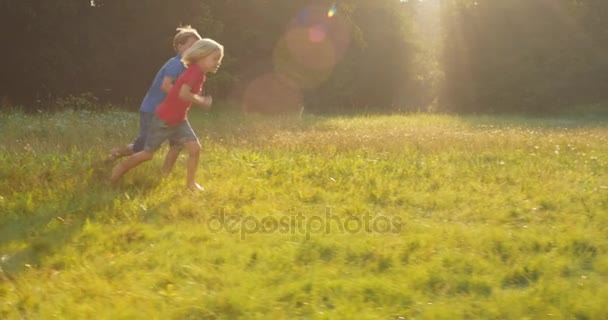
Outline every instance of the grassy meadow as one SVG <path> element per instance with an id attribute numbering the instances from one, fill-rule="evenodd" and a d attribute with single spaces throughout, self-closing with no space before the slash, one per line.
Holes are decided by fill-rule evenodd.
<path id="1" fill-rule="evenodd" d="M 28 115 L 18 112 L 0 112 L 0 319 L 272 319 L 279 318 L 358 319 L 608 319 L 608 118 L 535 118 L 415 114 L 388 116 L 325 117 L 305 115 L 301 118 L 205 113 L 192 109 L 189 118 L 203 145 L 197 181 L 207 189 L 201 194 L 185 190 L 185 155 L 181 155 L 172 174 L 165 180 L 158 175 L 166 149 L 162 149 L 153 160 L 128 173 L 116 187 L 107 182 L 113 164 L 103 160 L 111 148 L 128 143 L 137 132 L 137 113 L 72 111 L 49 114 Z"/>

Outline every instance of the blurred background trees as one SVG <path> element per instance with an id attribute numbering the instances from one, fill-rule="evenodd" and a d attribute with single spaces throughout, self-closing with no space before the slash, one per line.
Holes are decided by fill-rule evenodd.
<path id="1" fill-rule="evenodd" d="M 488 111 L 544 113 L 578 105 L 599 103 L 608 99 L 608 61 L 606 36 L 608 31 L 608 2 L 592 0 L 479 0 L 475 1 L 448 1 L 443 8 L 444 35 L 443 66 L 445 72 L 443 101 L 457 111 Z"/>
<path id="2" fill-rule="evenodd" d="M 216 39 L 227 48 L 224 64 L 217 75 L 211 76 L 206 90 L 217 98 L 244 110 L 265 112 L 293 112 L 303 108 L 315 112 L 375 112 L 424 111 L 526 113 L 552 113 L 583 105 L 597 105 L 603 109 L 608 96 L 608 2 L 599 0 L 294 0 L 137 0 L 23 0 L 17 1 L 1 0 L 0 5 L 0 40 L 4 48 L 0 53 L 3 69 L 0 73 L 0 98 L 34 108 L 44 108 L 35 101 L 53 101 L 57 98 L 88 93 L 106 102 L 125 103 L 135 110 L 159 67 L 174 54 L 171 43 L 175 28 L 181 24 L 191 24 L 204 36 Z"/>

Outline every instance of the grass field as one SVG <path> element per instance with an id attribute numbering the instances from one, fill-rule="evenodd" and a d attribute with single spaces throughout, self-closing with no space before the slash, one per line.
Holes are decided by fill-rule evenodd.
<path id="1" fill-rule="evenodd" d="M 588 118 L 538 118 L 425 115 L 337 117 L 306 116 L 302 118 L 207 114 L 192 110 L 191 122 L 203 145 L 198 181 L 207 189 L 203 194 L 185 191 L 185 156 L 181 156 L 172 176 L 162 181 L 158 175 L 166 149 L 161 150 L 156 158 L 129 173 L 117 187 L 107 183 L 112 165 L 102 161 L 110 148 L 129 142 L 136 132 L 137 113 L 69 111 L 48 115 L 27 115 L 16 112 L 0 114 L 0 319 L 262 319 L 285 318 L 355 319 L 608 319 L 608 120 Z"/>

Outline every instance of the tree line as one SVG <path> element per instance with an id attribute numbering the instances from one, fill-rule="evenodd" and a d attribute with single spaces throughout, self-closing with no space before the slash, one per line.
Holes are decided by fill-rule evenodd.
<path id="1" fill-rule="evenodd" d="M 293 0 L 137 0 L 23 0 L 17 1 L 1 0 L 0 5 L 0 40 L 4 45 L 0 58 L 5 63 L 0 78 L 0 96 L 5 101 L 38 109 L 57 99 L 87 93 L 109 103 L 126 103 L 135 109 L 161 65 L 174 54 L 171 43 L 175 27 L 187 24 L 197 28 L 203 37 L 213 38 L 225 46 L 226 56 L 218 74 L 210 77 L 206 90 L 217 99 L 232 102 L 237 108 L 265 112 L 291 112 L 305 108 L 314 112 L 388 112 L 421 110 L 459 112 L 549 113 L 580 105 L 601 105 L 608 97 L 608 2 L 597 0 Z"/>

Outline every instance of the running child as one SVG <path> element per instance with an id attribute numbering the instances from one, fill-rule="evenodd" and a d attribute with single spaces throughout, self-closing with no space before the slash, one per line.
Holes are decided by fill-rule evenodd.
<path id="1" fill-rule="evenodd" d="M 187 164 L 187 176 L 186 187 L 195 190 L 205 190 L 194 181 L 200 154 L 200 142 L 188 122 L 187 113 L 192 104 L 197 105 L 207 111 L 211 106 L 213 99 L 209 96 L 199 96 L 206 79 L 206 73 L 214 73 L 219 69 L 224 53 L 224 49 L 222 45 L 211 39 L 202 39 L 194 43 L 189 49 L 184 52 L 182 60 L 187 69 L 178 79 L 163 102 L 158 107 L 151 121 L 145 145 L 143 150 L 132 155 L 123 162 L 114 167 L 110 180 L 114 183 L 118 182 L 123 175 L 133 168 L 144 162 L 153 158 L 154 154 L 165 140 L 173 141 L 184 145 L 188 151 L 189 156 Z"/>

